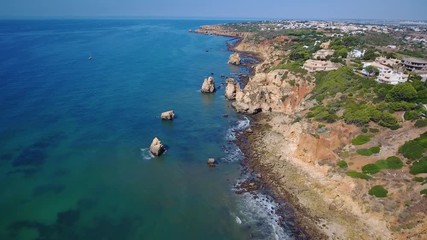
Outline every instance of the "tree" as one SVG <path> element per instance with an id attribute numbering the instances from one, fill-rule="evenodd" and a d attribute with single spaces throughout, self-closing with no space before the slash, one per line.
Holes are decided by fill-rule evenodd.
<path id="1" fill-rule="evenodd" d="M 417 96 L 417 92 L 415 88 L 409 83 L 404 83 L 402 84 L 398 84 L 393 87 L 389 92 L 386 98 L 386 100 L 391 101 L 409 101 L 414 100 Z"/>
<path id="2" fill-rule="evenodd" d="M 368 72 L 369 76 L 378 76 L 380 71 L 379 70 L 379 69 L 371 65 L 370 65 L 366 67 L 365 66 L 365 70 Z"/>
<path id="3" fill-rule="evenodd" d="M 365 52 L 363 59 L 366 60 L 375 60 L 375 59 L 377 56 L 377 54 L 376 54 L 374 49 L 367 49 Z"/>

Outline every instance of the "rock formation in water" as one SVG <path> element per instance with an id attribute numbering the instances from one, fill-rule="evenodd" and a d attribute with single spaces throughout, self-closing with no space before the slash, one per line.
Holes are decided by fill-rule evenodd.
<path id="1" fill-rule="evenodd" d="M 231 64 L 236 65 L 240 65 L 241 61 L 240 56 L 238 53 L 234 53 L 230 55 L 228 63 Z"/>
<path id="2" fill-rule="evenodd" d="M 204 80 L 201 90 L 202 93 L 211 93 L 215 92 L 215 86 L 214 79 L 213 77 L 209 77 L 205 79 Z"/>
<path id="3" fill-rule="evenodd" d="M 161 113 L 161 119 L 166 120 L 172 120 L 174 117 L 174 112 L 175 111 L 171 110 L 169 111 L 168 111 Z"/>
<path id="4" fill-rule="evenodd" d="M 165 152 L 165 148 L 164 146 L 157 137 L 155 137 L 152 142 L 150 146 L 150 152 L 155 156 L 159 156 Z"/>
<path id="5" fill-rule="evenodd" d="M 213 158 L 209 158 L 207 162 L 208 166 L 211 167 L 215 167 L 215 166 L 217 163 L 215 159 Z"/>
<path id="6" fill-rule="evenodd" d="M 235 100 L 236 96 L 236 91 L 238 87 L 240 91 L 240 85 L 238 83 L 237 84 L 233 78 L 228 78 L 226 81 L 225 97 L 229 100 Z"/>

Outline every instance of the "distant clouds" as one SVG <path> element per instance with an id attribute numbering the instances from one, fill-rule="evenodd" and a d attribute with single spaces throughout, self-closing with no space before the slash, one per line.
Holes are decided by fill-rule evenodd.
<path id="1" fill-rule="evenodd" d="M 399 20 L 403 19 L 412 20 L 427 20 L 427 0 L 291 0 L 174 0 L 57 0 L 0 0 L 0 17 L 30 17 L 34 16 L 47 17 L 169 17 L 196 18 L 217 18 L 228 19 L 235 18 L 288 19 L 292 18 L 305 19 L 378 19 Z"/>

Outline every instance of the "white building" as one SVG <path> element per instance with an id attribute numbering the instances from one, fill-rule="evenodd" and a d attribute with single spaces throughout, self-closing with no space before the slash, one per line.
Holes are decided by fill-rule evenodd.
<path id="1" fill-rule="evenodd" d="M 399 72 L 394 71 L 393 69 L 387 66 L 381 64 L 377 62 L 365 62 L 363 66 L 362 74 L 366 75 L 364 76 L 369 76 L 369 71 L 368 73 L 365 69 L 366 67 L 371 66 L 375 67 L 379 70 L 379 74 L 377 78 L 376 77 L 376 81 L 380 83 L 384 83 L 388 84 L 395 85 L 399 83 L 403 83 L 407 81 L 409 76 L 406 74 Z"/>
<path id="2" fill-rule="evenodd" d="M 365 50 L 354 49 L 353 51 L 352 49 L 351 53 L 350 51 L 348 55 L 350 58 L 362 58 L 364 56 L 365 52 Z"/>

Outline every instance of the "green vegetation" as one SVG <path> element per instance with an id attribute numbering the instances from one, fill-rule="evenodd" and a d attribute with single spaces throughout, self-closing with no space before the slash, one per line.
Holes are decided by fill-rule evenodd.
<path id="1" fill-rule="evenodd" d="M 369 180 L 371 177 L 367 175 L 366 174 L 351 170 L 352 171 L 348 171 L 347 174 L 347 176 L 349 176 L 353 178 L 357 178 L 367 180 Z"/>
<path id="2" fill-rule="evenodd" d="M 416 160 L 422 158 L 427 148 L 427 132 L 425 132 L 417 138 L 413 140 L 407 142 L 402 146 L 399 149 L 399 153 L 400 153 L 407 158 L 411 160 Z"/>
<path id="3" fill-rule="evenodd" d="M 374 186 L 370 189 L 368 193 L 369 193 L 369 195 L 381 198 L 387 197 L 388 193 L 388 192 L 384 187 L 380 185 L 375 185 L 377 186 Z"/>
<path id="4" fill-rule="evenodd" d="M 414 100 L 417 96 L 417 92 L 413 85 L 410 83 L 401 83 L 403 84 L 398 84 L 393 87 L 386 97 L 387 100 L 392 101 L 409 101 Z"/>
<path id="5" fill-rule="evenodd" d="M 381 169 L 400 169 L 403 167 L 403 163 L 401 159 L 400 158 L 395 156 L 390 156 L 392 157 L 389 157 L 385 160 L 377 160 L 375 164 L 376 165 Z"/>
<path id="6" fill-rule="evenodd" d="M 372 155 L 380 152 L 380 146 L 374 146 L 376 147 L 372 147 L 368 149 L 359 149 L 358 148 L 357 153 L 364 156 L 370 156 Z"/>
<path id="7" fill-rule="evenodd" d="M 423 173 L 427 173 L 427 157 L 425 157 L 413 163 L 411 167 L 410 168 L 410 173 L 415 175 L 418 174 Z"/>
<path id="8" fill-rule="evenodd" d="M 338 118 L 339 117 L 335 114 L 337 110 L 331 107 L 327 107 L 320 105 L 314 106 L 316 107 L 311 108 L 309 113 L 307 113 L 306 117 L 310 118 L 314 118 L 317 121 L 321 121 L 330 123 L 335 122 Z"/>
<path id="9" fill-rule="evenodd" d="M 375 174 L 382 170 L 383 169 L 400 169 L 403 167 L 403 163 L 400 158 L 399 158 L 395 156 L 390 156 L 392 157 L 388 157 L 386 160 L 379 160 L 377 161 L 373 164 L 368 164 L 362 167 L 362 172 L 365 174 Z"/>
<path id="10" fill-rule="evenodd" d="M 379 72 L 379 69 L 375 67 L 370 65 L 370 66 L 365 67 L 365 69 L 371 77 L 372 76 L 378 76 Z"/>
<path id="11" fill-rule="evenodd" d="M 336 164 L 341 168 L 347 168 L 348 166 L 347 162 L 346 162 L 342 160 L 343 161 L 340 161 Z"/>
<path id="12" fill-rule="evenodd" d="M 362 145 L 370 141 L 371 137 L 368 135 L 358 135 L 357 137 L 352 140 L 352 144 L 355 145 Z"/>
<path id="13" fill-rule="evenodd" d="M 427 189 L 424 189 L 420 191 L 420 194 L 424 196 L 425 197 L 427 197 Z"/>
<path id="14" fill-rule="evenodd" d="M 407 142 L 399 148 L 399 153 L 400 153 L 407 158 L 412 161 L 410 168 L 410 173 L 415 175 L 418 174 L 423 173 L 427 173 L 427 156 L 425 156 L 425 153 L 427 149 L 427 132 L 426 132 L 422 134 L 417 138 Z"/>
<path id="15" fill-rule="evenodd" d="M 293 61 L 295 62 L 291 62 L 280 64 L 271 68 L 270 71 L 272 71 L 278 69 L 286 69 L 292 72 L 302 74 L 306 74 L 307 72 L 308 71 L 304 69 L 300 66 L 302 66 L 302 62 L 297 62 Z"/>
<path id="16" fill-rule="evenodd" d="M 414 125 L 415 127 L 420 128 L 427 126 L 427 119 L 420 119 L 422 120 L 417 120 Z"/>
<path id="17" fill-rule="evenodd" d="M 375 164 L 368 164 L 362 167 L 362 172 L 365 174 L 375 174 L 379 172 L 380 170 L 380 168 Z"/>

